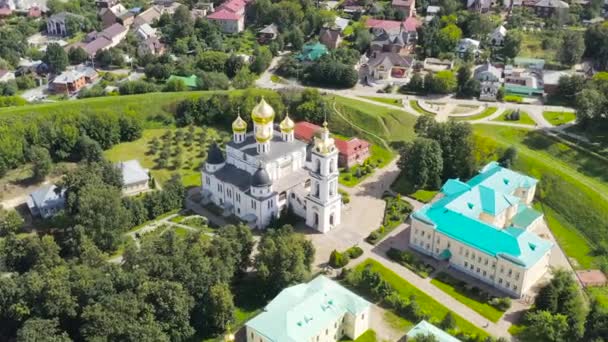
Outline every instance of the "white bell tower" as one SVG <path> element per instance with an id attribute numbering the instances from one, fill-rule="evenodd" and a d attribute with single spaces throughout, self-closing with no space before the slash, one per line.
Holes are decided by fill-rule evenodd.
<path id="1" fill-rule="evenodd" d="M 330 133 L 325 122 L 321 131 L 321 136 L 315 138 L 314 145 L 311 156 L 312 171 L 310 171 L 311 181 L 311 189 L 306 198 L 306 224 L 311 227 L 323 233 L 327 232 L 340 224 L 341 218 L 341 196 L 338 191 L 338 180 L 339 176 L 338 165 L 338 151 L 334 143 L 334 139 L 329 137 Z"/>

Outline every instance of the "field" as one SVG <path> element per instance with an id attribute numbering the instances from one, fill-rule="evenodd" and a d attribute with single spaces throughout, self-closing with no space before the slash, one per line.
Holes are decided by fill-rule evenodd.
<path id="1" fill-rule="evenodd" d="M 376 261 L 368 259 L 356 267 L 357 270 L 362 270 L 369 265 L 373 271 L 378 272 L 384 280 L 396 290 L 402 298 L 409 298 L 414 295 L 417 302 L 426 314 L 430 315 L 430 322 L 435 323 L 440 322 L 443 318 L 450 310 L 440 303 L 408 282 L 392 271 Z M 470 334 L 475 334 L 483 338 L 487 336 L 485 332 L 460 316 L 452 312 L 455 319 L 456 325 L 460 331 Z"/>
<path id="2" fill-rule="evenodd" d="M 399 108 L 403 108 L 401 99 L 397 99 L 381 97 L 376 97 L 360 96 L 363 98 L 377 102 L 392 105 Z"/>
<path id="3" fill-rule="evenodd" d="M 402 110 L 393 109 L 343 97 L 335 96 L 335 102 L 337 110 L 347 119 L 345 120 L 333 112 L 329 115 L 330 129 L 346 136 L 359 136 L 377 144 L 384 145 L 384 142 L 408 141 L 414 138 L 415 134 L 413 128 L 416 120 L 415 116 Z M 354 127 L 351 123 L 361 128 Z"/>
<path id="4" fill-rule="evenodd" d="M 556 56 L 557 50 L 552 48 L 547 49 L 543 49 L 542 43 L 543 37 L 542 33 L 526 32 L 522 35 L 523 39 L 521 45 L 520 52 L 517 56 L 524 57 L 537 58 L 544 59 L 548 62 L 556 63 Z"/>
<path id="5" fill-rule="evenodd" d="M 507 119 L 507 115 L 509 115 L 512 111 L 507 110 L 497 118 L 492 120 L 492 121 L 496 121 L 514 123 L 528 125 L 535 125 L 535 122 L 530 116 L 527 112 L 521 111 L 520 110 L 520 115 L 519 120 L 513 120 Z"/>
<path id="6" fill-rule="evenodd" d="M 344 339 L 340 340 L 340 342 L 375 342 L 377 341 L 376 332 L 370 329 L 365 332 L 359 336 L 356 340 Z"/>
<path id="7" fill-rule="evenodd" d="M 424 203 L 428 203 L 437 195 L 438 191 L 432 190 L 427 190 L 421 189 L 414 191 L 412 188 L 412 186 L 406 177 L 402 173 L 399 176 L 391 186 L 394 191 L 412 198 Z"/>
<path id="8" fill-rule="evenodd" d="M 560 112 L 544 111 L 543 113 L 543 117 L 554 126 L 562 125 L 573 121 L 576 119 L 576 114 L 573 112 Z"/>
<path id="9" fill-rule="evenodd" d="M 201 133 L 205 130 L 207 142 L 211 139 L 218 137 L 217 131 L 211 128 L 205 129 L 197 127 L 194 132 L 196 139 L 189 147 L 184 141 L 178 144 L 173 144 L 171 155 L 166 166 L 159 165 L 159 153 L 151 154 L 152 142 L 154 139 L 162 140 L 162 136 L 168 132 L 172 132 L 175 136 L 176 129 L 148 129 L 144 130 L 142 137 L 136 141 L 119 144 L 104 152 L 105 157 L 111 162 L 115 162 L 136 159 L 141 163 L 144 168 L 148 168 L 155 179 L 161 184 L 166 181 L 175 173 L 179 173 L 185 186 L 200 186 L 200 174 L 199 170 L 204 160 L 206 154 L 207 144 L 200 146 L 198 139 Z M 181 148 L 181 154 L 175 155 L 177 146 Z M 177 166 L 175 163 L 177 159 L 181 159 L 181 165 Z M 186 132 L 188 130 L 184 129 L 182 131 Z"/>
<path id="10" fill-rule="evenodd" d="M 496 112 L 498 108 L 494 107 L 489 107 L 480 113 L 470 116 L 451 116 L 450 118 L 457 121 L 466 121 L 479 120 L 490 116 Z"/>
<path id="11" fill-rule="evenodd" d="M 484 125 L 476 125 L 474 130 L 477 135 L 487 138 L 494 142 L 496 148 L 505 149 L 510 146 L 518 148 L 518 157 L 513 168 L 540 180 L 537 196 L 545 209 L 549 208 L 558 213 L 559 217 L 551 215 L 559 225 L 553 224 L 554 232 L 558 241 L 567 241 L 573 238 L 569 227 L 574 227 L 584 235 L 586 239 L 577 239 L 576 247 L 569 248 L 570 257 L 574 257 L 580 265 L 590 265 L 586 251 L 594 248 L 592 241 L 601 241 L 607 238 L 605 222 L 608 222 L 608 163 L 594 155 L 570 145 L 566 142 L 552 138 L 540 132 L 533 132 L 522 129 Z M 580 248 L 584 252 L 573 252 L 575 248 Z"/>

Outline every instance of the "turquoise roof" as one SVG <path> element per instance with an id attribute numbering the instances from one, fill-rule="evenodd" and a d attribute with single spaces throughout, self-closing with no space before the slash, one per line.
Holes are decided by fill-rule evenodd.
<path id="1" fill-rule="evenodd" d="M 470 190 L 471 187 L 467 184 L 463 182 L 458 179 L 449 179 L 443 186 L 441 189 L 441 193 L 442 192 L 448 196 L 458 193 Z"/>
<path id="2" fill-rule="evenodd" d="M 461 342 L 458 339 L 450 335 L 446 332 L 437 327 L 430 323 L 423 319 L 406 334 L 408 340 L 419 336 L 432 335 L 440 342 Z"/>
<path id="3" fill-rule="evenodd" d="M 315 61 L 317 60 L 328 52 L 327 48 L 324 44 L 318 43 L 313 43 L 304 45 L 301 53 L 296 56 L 297 59 L 301 61 Z"/>
<path id="4" fill-rule="evenodd" d="M 197 80 L 198 80 L 197 76 L 196 75 L 192 75 L 188 77 L 179 76 L 175 75 L 171 75 L 167 80 L 167 83 L 171 81 L 176 79 L 178 80 L 182 80 L 185 85 L 190 88 L 197 88 L 198 84 Z"/>
<path id="5" fill-rule="evenodd" d="M 525 229 L 531 225 L 537 219 L 543 215 L 534 209 L 523 206 L 520 206 L 518 212 L 512 219 L 512 226 L 520 228 Z"/>
<path id="6" fill-rule="evenodd" d="M 357 315 L 370 307 L 370 303 L 330 279 L 320 275 L 309 283 L 296 285 L 283 290 L 267 305 L 264 312 L 247 322 L 247 326 L 255 330 L 269 340 L 275 342 L 296 342 L 309 340 L 313 337 L 324 332 L 329 324 L 342 318 L 346 312 Z"/>
<path id="7" fill-rule="evenodd" d="M 414 213 L 413 217 L 435 227 L 441 233 L 492 256 L 501 257 L 526 268 L 537 262 L 551 248 L 552 243 L 520 228 L 527 228 L 526 222 L 536 215 L 534 210 L 529 208 L 517 197 L 512 194 L 519 188 L 529 188 L 538 182 L 534 179 L 502 167 L 497 163 L 493 162 L 485 166 L 478 175 L 467 182 L 469 190 L 449 192 L 457 187 L 455 182 L 441 189 L 445 196 L 434 203 L 426 205 Z M 505 210 L 513 206 L 517 206 L 517 213 L 514 217 L 514 227 L 503 228 L 494 226 L 480 219 L 482 213 L 496 216 Z"/>

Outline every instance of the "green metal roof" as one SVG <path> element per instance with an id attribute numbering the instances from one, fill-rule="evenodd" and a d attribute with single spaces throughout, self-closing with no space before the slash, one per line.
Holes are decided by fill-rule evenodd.
<path id="1" fill-rule="evenodd" d="M 435 337 L 439 342 L 461 342 L 458 339 L 450 335 L 446 332 L 437 327 L 430 323 L 423 319 L 406 334 L 408 340 L 420 336 L 431 335 Z"/>
<path id="2" fill-rule="evenodd" d="M 192 88 L 196 88 L 198 87 L 198 83 L 197 81 L 198 79 L 196 75 L 192 75 L 188 77 L 179 76 L 175 75 L 172 75 L 168 78 L 167 83 L 173 80 L 182 80 L 187 87 Z"/>
<path id="3" fill-rule="evenodd" d="M 490 163 L 483 168 L 481 173 L 469 181 L 470 190 L 450 193 L 444 192 L 445 196 L 434 203 L 428 204 L 414 213 L 413 217 L 435 227 L 441 233 L 492 256 L 501 257 L 524 267 L 530 267 L 551 248 L 552 243 L 539 237 L 532 233 L 519 229 L 519 225 L 505 229 L 493 226 L 480 219 L 480 214 L 485 213 L 495 216 L 510 207 L 517 206 L 519 212 L 522 216 L 517 219 L 517 224 L 529 217 L 535 216 L 532 212 L 523 211 L 527 206 L 516 197 L 512 195 L 518 188 L 528 188 L 536 184 L 537 180 L 502 167 L 496 163 Z M 452 189 L 451 185 L 448 190 Z"/>
<path id="4" fill-rule="evenodd" d="M 324 44 L 318 43 L 313 43 L 304 45 L 301 53 L 296 56 L 297 59 L 301 61 L 315 61 L 317 60 L 328 52 L 327 48 Z"/>
<path id="5" fill-rule="evenodd" d="M 544 88 L 536 88 L 517 85 L 509 84 L 505 84 L 504 86 L 507 93 L 519 94 L 530 95 L 538 94 L 542 95 L 544 92 Z"/>
<path id="6" fill-rule="evenodd" d="M 283 290 L 266 306 L 265 311 L 248 322 L 247 326 L 254 329 L 269 340 L 275 342 L 297 342 L 309 340 L 316 335 L 322 334 L 331 322 L 338 321 L 347 312 L 357 315 L 367 309 L 372 304 L 331 280 L 321 275 L 308 283 L 296 285 Z"/>

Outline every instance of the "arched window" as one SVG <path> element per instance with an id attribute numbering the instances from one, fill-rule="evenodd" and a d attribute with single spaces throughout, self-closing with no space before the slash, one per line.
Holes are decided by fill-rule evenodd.
<path id="1" fill-rule="evenodd" d="M 315 197 L 319 198 L 320 192 L 320 187 L 319 183 L 316 183 L 315 186 Z"/>

